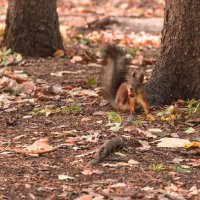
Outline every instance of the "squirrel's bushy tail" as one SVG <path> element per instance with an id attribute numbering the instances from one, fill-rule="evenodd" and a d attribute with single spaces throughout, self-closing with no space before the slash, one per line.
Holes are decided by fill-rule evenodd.
<path id="1" fill-rule="evenodd" d="M 107 97 L 110 102 L 112 106 L 114 106 L 114 102 L 116 95 L 118 89 L 121 84 L 121 83 L 126 82 L 126 77 L 128 69 L 129 61 L 129 60 L 126 56 L 126 54 L 121 48 L 114 45 L 109 45 L 105 47 L 103 51 L 103 58 L 106 64 L 106 67 L 104 68 L 103 77 L 103 85 L 106 97 Z"/>

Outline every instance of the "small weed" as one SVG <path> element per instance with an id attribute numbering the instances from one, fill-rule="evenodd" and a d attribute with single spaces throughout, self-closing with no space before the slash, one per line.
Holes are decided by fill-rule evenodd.
<path id="1" fill-rule="evenodd" d="M 122 122 L 122 120 L 120 116 L 121 115 L 119 115 L 115 112 L 108 112 L 107 115 L 109 122 L 120 123 Z"/>
<path id="2" fill-rule="evenodd" d="M 87 84 L 91 87 L 96 86 L 97 85 L 96 80 L 94 77 L 88 77 L 87 80 Z"/>
<path id="3" fill-rule="evenodd" d="M 190 173 L 192 171 L 190 167 L 191 166 L 184 165 L 180 165 L 182 166 L 173 166 L 171 167 L 173 170 L 174 171 L 177 173 L 183 174 L 186 173 Z"/>
<path id="4" fill-rule="evenodd" d="M 81 43 L 87 45 L 89 45 L 91 41 L 90 40 L 89 38 L 84 38 L 83 36 L 83 38 L 79 36 L 75 36 L 74 38 Z"/>
<path id="5" fill-rule="evenodd" d="M 164 170 L 165 168 L 163 163 L 159 163 L 157 164 L 153 164 L 149 165 L 149 167 L 148 168 L 155 171 L 159 172 Z"/>
<path id="6" fill-rule="evenodd" d="M 46 108 L 34 108 L 31 112 L 30 114 L 33 115 L 42 115 L 43 114 L 48 115 L 54 113 L 56 113 L 56 109 L 52 107 L 48 106 L 44 107 Z"/>
<path id="7" fill-rule="evenodd" d="M 141 124 L 141 120 L 139 119 L 137 119 L 133 121 L 133 125 L 138 126 L 142 125 Z"/>
<path id="8" fill-rule="evenodd" d="M 127 48 L 127 52 L 133 57 L 135 57 L 140 51 L 140 47 L 136 47 L 134 48 Z"/>
<path id="9" fill-rule="evenodd" d="M 188 104 L 189 116 L 187 117 L 192 117 L 192 115 L 197 113 L 200 112 L 200 101 L 198 100 L 193 99 L 187 102 Z"/>
<path id="10" fill-rule="evenodd" d="M 71 105 L 60 108 L 60 112 L 65 113 L 77 113 L 81 112 L 82 108 L 80 105 L 75 104 L 71 104 Z"/>
<path id="11" fill-rule="evenodd" d="M 18 63 L 22 60 L 22 56 L 20 54 L 16 53 L 12 53 L 11 49 L 2 48 L 0 51 L 0 66 L 4 66 L 5 67 L 12 63 Z"/>

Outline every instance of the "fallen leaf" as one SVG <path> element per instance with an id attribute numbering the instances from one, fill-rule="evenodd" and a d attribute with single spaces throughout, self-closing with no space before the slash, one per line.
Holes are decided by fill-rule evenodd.
<path id="1" fill-rule="evenodd" d="M 187 144 L 184 145 L 185 150 L 186 149 L 199 148 L 200 146 L 200 142 L 192 141 L 194 142 L 191 142 Z"/>
<path id="2" fill-rule="evenodd" d="M 148 114 L 147 117 L 148 120 L 151 121 L 155 121 L 156 119 L 152 114 Z"/>
<path id="3" fill-rule="evenodd" d="M 83 58 L 80 56 L 73 56 L 73 58 L 71 60 L 72 63 L 79 63 L 83 61 Z"/>
<path id="4" fill-rule="evenodd" d="M 53 57 L 58 58 L 62 57 L 66 54 L 65 53 L 62 49 L 58 49 L 58 51 L 57 49 L 55 53 L 53 53 Z"/>
<path id="5" fill-rule="evenodd" d="M 85 89 L 81 91 L 80 94 L 82 96 L 87 96 L 94 97 L 98 97 L 99 96 L 95 91 L 87 89 Z"/>
<path id="6" fill-rule="evenodd" d="M 185 132 L 185 133 L 190 134 L 195 132 L 195 129 L 191 127 L 190 127 L 186 129 Z"/>
<path id="7" fill-rule="evenodd" d="M 127 132 L 132 132 L 136 130 L 136 127 L 134 126 L 128 126 L 124 128 L 124 131 Z"/>
<path id="8" fill-rule="evenodd" d="M 104 167 L 114 167 L 115 168 L 116 167 L 120 167 L 125 166 L 129 167 L 134 166 L 132 164 L 123 162 L 119 162 L 121 163 L 110 164 L 112 163 L 105 163 L 101 165 Z"/>
<path id="9" fill-rule="evenodd" d="M 81 119 L 81 122 L 86 122 L 91 120 L 91 118 L 89 117 L 85 117 Z"/>
<path id="10" fill-rule="evenodd" d="M 118 123 L 113 123 L 113 126 L 112 126 L 108 129 L 114 132 L 118 132 L 122 127 L 120 125 L 122 124 Z"/>
<path id="11" fill-rule="evenodd" d="M 30 81 L 29 82 L 25 82 L 20 89 L 20 92 L 27 94 L 29 94 L 33 93 L 36 88 L 34 83 Z"/>
<path id="12" fill-rule="evenodd" d="M 199 193 L 199 191 L 196 185 L 195 185 L 191 187 L 189 191 L 189 194 L 192 195 L 198 195 Z"/>
<path id="13" fill-rule="evenodd" d="M 40 139 L 36 141 L 31 145 L 26 147 L 25 149 L 29 151 L 46 150 L 50 150 L 55 148 L 51 146 L 48 144 L 48 140 L 47 138 L 43 138 L 41 139 Z"/>
<path id="14" fill-rule="evenodd" d="M 177 119 L 177 116 L 175 115 L 170 115 L 166 117 L 164 116 L 162 116 L 161 119 L 163 121 L 173 121 Z"/>
<path id="15" fill-rule="evenodd" d="M 134 165 L 138 165 L 140 163 L 138 161 L 131 159 L 128 161 L 129 164 Z"/>
<path id="16" fill-rule="evenodd" d="M 145 131 L 141 129 L 137 128 L 137 131 L 140 133 L 144 134 L 146 137 L 151 138 L 156 138 L 157 136 L 152 134 L 150 131 Z"/>
<path id="17" fill-rule="evenodd" d="M 156 135 L 160 137 L 164 137 L 169 134 L 165 133 L 162 129 L 154 128 L 150 128 L 152 129 L 148 129 L 151 133 Z"/>
<path id="18" fill-rule="evenodd" d="M 83 73 L 83 70 L 71 71 L 66 70 L 58 72 L 55 73 L 51 73 L 51 76 L 56 76 L 61 77 L 65 74 L 79 74 Z"/>
<path id="19" fill-rule="evenodd" d="M 147 186 L 143 188 L 140 190 L 149 191 L 154 190 L 154 188 L 152 187 Z"/>
<path id="20" fill-rule="evenodd" d="M 97 111 L 92 114 L 95 116 L 102 116 L 106 114 L 104 111 Z"/>
<path id="21" fill-rule="evenodd" d="M 104 172 L 98 169 L 95 169 L 89 168 L 87 169 L 86 169 L 81 172 L 83 175 L 88 175 L 97 174 L 101 174 Z"/>
<path id="22" fill-rule="evenodd" d="M 200 165 L 200 159 L 191 159 L 190 162 L 191 165 L 195 167 L 199 167 Z"/>
<path id="23" fill-rule="evenodd" d="M 74 180 L 76 178 L 66 175 L 58 175 L 58 179 L 61 180 Z"/>
<path id="24" fill-rule="evenodd" d="M 174 158 L 172 162 L 175 163 L 180 163 L 185 159 L 179 158 Z"/>
<path id="25" fill-rule="evenodd" d="M 120 182 L 115 184 L 109 186 L 109 187 L 114 188 L 124 188 L 128 186 L 124 183 Z"/>
<path id="26" fill-rule="evenodd" d="M 190 142 L 189 140 L 185 139 L 174 138 L 170 138 L 164 137 L 166 138 L 162 138 L 158 140 L 154 141 L 155 142 L 160 142 L 156 145 L 159 147 L 164 147 L 173 148 L 180 147 L 184 147 L 185 144 L 189 144 Z"/>
<path id="27" fill-rule="evenodd" d="M 76 198 L 75 200 L 93 200 L 93 198 L 94 200 L 93 195 L 87 194 L 83 194 L 85 195 L 81 195 L 81 196 Z"/>
<path id="28" fill-rule="evenodd" d="M 143 147 L 139 147 L 136 149 L 145 150 L 150 149 L 150 147 L 151 147 L 147 141 L 143 140 L 138 140 L 138 141 L 142 146 Z"/>

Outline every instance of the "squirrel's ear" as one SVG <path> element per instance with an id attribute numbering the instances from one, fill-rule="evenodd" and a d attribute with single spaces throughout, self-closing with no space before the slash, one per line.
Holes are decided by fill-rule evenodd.
<path id="1" fill-rule="evenodd" d="M 136 77 L 136 72 L 133 72 L 132 77 Z"/>
<path id="2" fill-rule="evenodd" d="M 141 83 L 143 82 L 144 78 L 144 74 L 140 74 L 139 79 Z"/>

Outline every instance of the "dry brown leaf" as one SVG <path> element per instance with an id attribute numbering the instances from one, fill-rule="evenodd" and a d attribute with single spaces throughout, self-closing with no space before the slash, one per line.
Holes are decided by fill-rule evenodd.
<path id="1" fill-rule="evenodd" d="M 195 167 L 199 167 L 200 165 L 200 159 L 190 159 L 191 163 L 190 161 L 190 164 Z"/>
<path id="2" fill-rule="evenodd" d="M 29 151 L 46 150 L 51 150 L 55 148 L 53 147 L 52 146 L 48 144 L 48 140 L 47 138 L 43 138 L 41 139 L 40 139 L 36 141 L 31 145 L 26 147 L 25 149 Z"/>
<path id="3" fill-rule="evenodd" d="M 93 199 L 93 195 L 85 194 L 75 199 L 76 200 L 92 200 Z"/>
<path id="4" fill-rule="evenodd" d="M 143 140 L 138 140 L 138 142 L 143 146 L 141 147 L 136 148 L 142 150 L 147 150 L 151 148 L 151 147 L 147 141 Z"/>
<path id="5" fill-rule="evenodd" d="M 141 129 L 137 128 L 137 131 L 140 133 L 144 134 L 146 137 L 151 138 L 156 138 L 157 136 L 152 134 L 150 131 L 145 131 Z"/>
<path id="6" fill-rule="evenodd" d="M 148 114 L 147 117 L 148 120 L 151 121 L 155 121 L 156 120 L 155 116 L 151 115 L 153 114 Z"/>
<path id="7" fill-rule="evenodd" d="M 81 172 L 83 175 L 88 175 L 97 174 L 101 174 L 104 172 L 98 169 L 89 168 L 87 169 L 86 169 Z"/>
<path id="8" fill-rule="evenodd" d="M 20 92 L 27 94 L 29 94 L 29 95 L 34 92 L 36 88 L 35 84 L 31 81 L 27 82 L 25 82 L 22 86 L 20 90 Z"/>
<path id="9" fill-rule="evenodd" d="M 72 63 L 81 63 L 83 60 L 84 59 L 80 56 L 73 56 L 73 58 L 71 60 Z"/>
<path id="10" fill-rule="evenodd" d="M 134 126 L 128 126 L 124 128 L 124 131 L 127 132 L 131 132 L 136 130 L 136 127 Z"/>
<path id="11" fill-rule="evenodd" d="M 65 53 L 62 49 L 58 49 L 54 54 L 53 52 L 53 57 L 58 58 L 62 57 L 66 54 Z"/>
<path id="12" fill-rule="evenodd" d="M 167 116 L 168 117 L 162 116 L 161 119 L 163 121 L 173 121 L 177 119 L 177 116 L 172 114 L 173 115 Z"/>
<path id="13" fill-rule="evenodd" d="M 19 74 L 15 74 L 14 72 L 10 70 L 6 70 L 5 73 L 6 76 L 12 79 L 17 81 L 18 83 L 22 83 L 27 81 L 28 79 L 25 77 L 20 76 Z"/>

